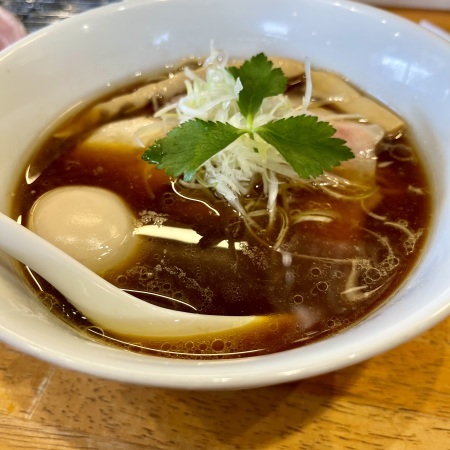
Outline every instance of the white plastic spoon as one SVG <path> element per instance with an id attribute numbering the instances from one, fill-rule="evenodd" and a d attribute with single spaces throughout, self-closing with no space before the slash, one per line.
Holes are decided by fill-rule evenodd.
<path id="1" fill-rule="evenodd" d="M 29 267 L 48 281 L 80 311 L 96 325 L 107 330 L 136 337 L 183 336 L 206 334 L 223 331 L 244 326 L 252 322 L 267 320 L 262 316 L 214 316 L 175 311 L 155 306 L 138 299 L 115 287 L 51 244 L 0 212 L 0 249 Z"/>

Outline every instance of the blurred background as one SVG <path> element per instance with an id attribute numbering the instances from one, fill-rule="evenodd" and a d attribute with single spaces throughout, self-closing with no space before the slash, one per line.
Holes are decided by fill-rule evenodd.
<path id="1" fill-rule="evenodd" d="M 43 27 L 89 9 L 118 1 L 119 0 L 0 0 L 0 6 L 10 11 L 20 19 L 28 32 L 32 32 Z"/>
<path id="2" fill-rule="evenodd" d="M 38 29 L 76 14 L 92 8 L 116 2 L 121 0 L 0 0 L 0 6 L 10 11 L 20 19 L 29 33 Z M 360 2 L 379 6 L 442 9 L 450 9 L 450 0 L 355 0 Z"/>

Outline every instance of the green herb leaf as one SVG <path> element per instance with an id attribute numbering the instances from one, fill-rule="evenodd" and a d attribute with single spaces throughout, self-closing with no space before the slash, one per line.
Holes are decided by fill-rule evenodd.
<path id="1" fill-rule="evenodd" d="M 225 148 L 247 131 L 238 129 L 227 123 L 207 121 L 209 122 L 198 119 L 194 119 L 180 125 L 179 127 L 173 129 L 163 138 L 158 140 L 147 150 L 143 154 L 142 159 L 153 164 L 157 164 L 157 168 L 161 169 L 165 169 L 168 175 L 176 177 L 182 174 L 185 181 L 192 181 L 198 168 L 214 155 Z"/>
<path id="2" fill-rule="evenodd" d="M 280 68 L 273 69 L 273 65 L 263 52 L 244 62 L 240 68 L 234 67 L 227 68 L 235 79 L 239 78 L 242 84 L 243 88 L 239 94 L 238 105 L 243 116 L 246 118 L 250 129 L 255 115 L 258 111 L 264 98 L 284 93 L 287 85 L 287 79 Z"/>
<path id="3" fill-rule="evenodd" d="M 311 178 L 319 176 L 325 170 L 329 170 L 343 161 L 355 157 L 349 148 L 345 146 L 345 141 L 337 138 L 332 138 L 336 130 L 328 123 L 319 121 L 313 116 L 301 115 L 270 122 L 254 130 L 264 140 L 275 147 L 301 178 Z"/>
<path id="4" fill-rule="evenodd" d="M 268 143 L 275 147 L 301 178 L 316 177 L 343 161 L 354 157 L 353 153 L 345 145 L 344 140 L 333 138 L 335 131 L 331 125 L 325 122 L 320 122 L 313 116 L 296 116 L 274 121 L 253 129 L 253 120 L 260 108 L 264 98 L 284 93 L 287 85 L 287 80 L 281 69 L 273 69 L 273 65 L 264 54 L 260 53 L 244 63 L 240 68 L 232 67 L 227 69 L 236 79 L 240 78 L 243 87 L 239 95 L 238 102 L 239 108 L 247 123 L 247 129 L 238 129 L 228 123 L 208 121 L 193 119 L 170 131 L 165 138 L 159 140 L 146 151 L 142 158 L 148 162 L 156 164 L 158 168 L 165 169 L 168 174 L 175 177 L 182 175 L 186 181 L 192 181 L 198 168 L 209 159 L 224 149 L 243 134 L 258 135 Z"/>

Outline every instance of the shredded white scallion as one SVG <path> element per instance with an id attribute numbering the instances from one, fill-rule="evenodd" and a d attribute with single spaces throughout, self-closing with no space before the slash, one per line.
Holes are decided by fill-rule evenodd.
<path id="1" fill-rule="evenodd" d="M 212 187 L 242 214 L 247 214 L 239 199 L 243 195 L 247 194 L 256 176 L 261 178 L 264 192 L 267 197 L 267 211 L 274 211 L 278 194 L 279 176 L 299 182 L 300 178 L 275 148 L 256 135 L 253 140 L 247 135 L 243 135 L 209 160 L 197 171 L 197 181 L 206 186 Z M 240 79 L 236 80 L 226 68 L 228 58 L 226 54 L 217 50 L 211 44 L 211 51 L 203 66 L 206 70 L 205 79 L 200 78 L 190 69 L 185 69 L 186 81 L 186 95 L 157 112 L 156 116 L 172 122 L 175 114 L 179 124 L 197 118 L 202 120 L 229 123 L 238 129 L 246 129 L 247 125 L 238 105 L 238 99 L 242 86 Z M 295 111 L 287 95 L 281 95 L 265 98 L 258 113 L 254 117 L 253 126 L 258 127 L 272 121 L 303 113 L 309 105 L 312 90 L 311 78 L 309 74 L 302 111 Z M 309 62 L 307 72 L 310 73 Z"/>
<path id="2" fill-rule="evenodd" d="M 311 101 L 312 95 L 312 90 L 311 67 L 311 63 L 310 58 L 305 58 L 305 63 L 304 68 L 305 66 L 306 85 L 305 94 L 303 98 L 302 106 L 301 111 L 304 115 L 306 113 Z"/>

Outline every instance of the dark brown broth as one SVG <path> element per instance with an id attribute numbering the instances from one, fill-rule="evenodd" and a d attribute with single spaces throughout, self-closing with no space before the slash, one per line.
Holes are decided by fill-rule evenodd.
<path id="1" fill-rule="evenodd" d="M 163 226 L 195 229 L 203 237 L 198 246 L 170 240 L 143 237 L 138 257 L 124 269 L 110 271 L 104 277 L 121 288 L 157 295 L 138 295 L 163 306 L 209 314 L 244 315 L 273 315 L 273 320 L 265 329 L 252 327 L 239 331 L 183 341 L 176 339 L 159 339 L 128 342 L 127 338 L 95 327 L 41 279 L 44 291 L 38 295 L 57 314 L 72 325 L 97 338 L 136 351 L 191 358 L 234 357 L 275 352 L 303 345 L 336 333 L 370 314 L 398 288 L 416 262 L 425 238 L 431 212 L 427 179 L 414 151 L 411 158 L 395 158 L 396 153 L 405 146 L 410 152 L 411 144 L 404 137 L 394 141 L 385 140 L 381 143 L 379 158 L 379 164 L 376 177 L 382 199 L 369 216 L 359 202 L 333 198 L 317 189 L 292 189 L 284 197 L 292 209 L 338 211 L 338 216 L 330 223 L 307 221 L 291 226 L 279 251 L 275 252 L 259 242 L 267 236 L 252 236 L 240 218 L 221 200 L 208 193 L 200 193 L 200 199 L 221 212 L 219 217 L 212 215 L 210 209 L 198 201 L 191 201 L 177 195 L 165 175 L 140 160 L 141 153 L 79 152 L 75 141 L 31 186 L 22 181 L 17 190 L 15 209 L 24 219 L 35 200 L 46 191 L 64 185 L 89 185 L 105 187 L 121 195 L 138 217 L 143 210 L 162 215 L 167 219 Z M 403 224 L 416 239 L 413 250 L 405 230 L 385 223 Z M 233 244 L 229 249 L 216 247 L 216 242 L 229 239 Z M 199 194 L 178 186 L 187 197 Z M 358 280 L 357 285 L 350 285 L 347 280 L 356 274 Z M 351 296 L 369 292 L 369 296 L 356 300 Z"/>

